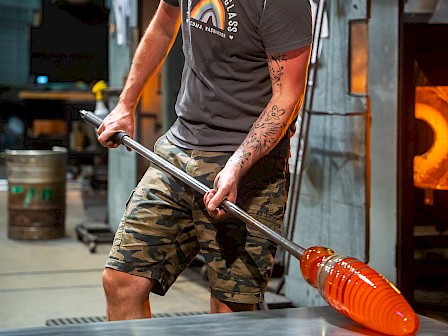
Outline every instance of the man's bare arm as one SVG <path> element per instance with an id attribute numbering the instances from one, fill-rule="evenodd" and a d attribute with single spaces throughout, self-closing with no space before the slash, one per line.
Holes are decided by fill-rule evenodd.
<path id="1" fill-rule="evenodd" d="M 163 63 L 174 41 L 180 26 L 180 12 L 179 7 L 175 7 L 161 1 L 156 13 L 147 28 L 139 44 L 134 57 L 127 81 L 120 99 L 125 105 L 134 108 L 146 82 L 159 68 Z"/>
<path id="2" fill-rule="evenodd" d="M 245 139 L 228 161 L 225 167 L 217 176 L 214 182 L 214 188 L 203 197 L 208 212 L 212 217 L 219 218 L 225 215 L 225 211 L 217 207 L 225 198 L 234 203 L 236 200 L 238 184 L 242 176 L 261 158 L 266 155 L 278 144 L 285 134 L 291 123 L 298 115 L 304 96 L 310 49 L 310 45 L 296 50 L 281 54 L 269 55 L 268 61 L 273 93 L 272 98 L 251 128 Z"/>
<path id="3" fill-rule="evenodd" d="M 229 161 L 239 166 L 243 175 L 257 160 L 269 153 L 279 142 L 283 138 L 291 123 L 298 115 L 303 100 L 309 55 L 309 47 L 306 47 L 286 53 L 269 55 L 268 62 L 271 79 L 273 95 L 270 101 L 250 130 L 244 141 L 236 151 Z"/>
<path id="4" fill-rule="evenodd" d="M 145 85 L 148 80 L 159 68 L 163 63 L 175 39 L 180 26 L 180 11 L 179 7 L 172 6 L 163 1 L 161 1 L 156 13 L 147 28 L 140 42 L 133 59 L 129 74 L 122 92 L 117 106 L 105 119 L 102 124 L 98 129 L 98 141 L 105 147 L 115 148 L 119 144 L 112 142 L 113 135 L 118 132 L 125 132 L 133 138 L 135 125 L 135 109 L 142 93 Z"/>

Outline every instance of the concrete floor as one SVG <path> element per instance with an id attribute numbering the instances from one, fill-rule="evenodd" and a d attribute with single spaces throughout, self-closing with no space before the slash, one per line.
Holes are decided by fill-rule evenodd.
<path id="1" fill-rule="evenodd" d="M 91 253 L 86 245 L 77 239 L 75 229 L 76 225 L 95 221 L 104 221 L 106 217 L 106 192 L 98 191 L 88 199 L 95 199 L 94 203 L 86 204 L 85 194 L 80 183 L 67 183 L 66 236 L 60 239 L 35 241 L 29 240 L 14 240 L 7 237 L 8 222 L 6 180 L 0 180 L 0 245 L 2 249 L 0 256 L 0 329 L 44 326 L 49 320 L 79 317 L 105 317 L 105 300 L 101 283 L 101 275 L 110 244 L 99 244 L 95 253 Z M 209 294 L 205 283 L 200 274 L 200 267 L 191 267 L 180 278 L 165 297 L 152 296 L 152 309 L 155 314 L 183 315 L 209 311 Z"/>

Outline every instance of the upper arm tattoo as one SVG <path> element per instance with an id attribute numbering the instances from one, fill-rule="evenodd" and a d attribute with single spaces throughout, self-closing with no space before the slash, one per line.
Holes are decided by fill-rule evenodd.
<path id="1" fill-rule="evenodd" d="M 282 63 L 286 61 L 286 56 L 283 52 L 278 54 L 270 55 L 268 61 L 268 63 L 272 85 L 276 85 L 280 86 L 281 84 L 281 78 L 284 73 L 284 71 L 283 73 L 284 67 Z"/>

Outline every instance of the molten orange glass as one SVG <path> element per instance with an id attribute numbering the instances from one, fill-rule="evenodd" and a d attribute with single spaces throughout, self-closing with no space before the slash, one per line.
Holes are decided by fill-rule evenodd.
<path id="1" fill-rule="evenodd" d="M 364 263 L 354 258 L 348 257 L 341 257 L 328 248 L 318 246 L 307 249 L 303 254 L 300 260 L 300 264 L 303 277 L 310 285 L 317 288 L 322 296 L 332 307 L 353 320 L 373 330 L 390 335 L 416 335 L 420 325 L 418 317 L 397 288 L 381 275 Z"/>

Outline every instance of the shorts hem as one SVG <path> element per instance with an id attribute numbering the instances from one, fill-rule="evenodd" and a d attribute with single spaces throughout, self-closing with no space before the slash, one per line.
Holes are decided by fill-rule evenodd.
<path id="1" fill-rule="evenodd" d="M 166 277 L 158 270 L 152 270 L 144 272 L 139 272 L 138 270 L 132 269 L 124 263 L 112 259 L 108 259 L 105 264 L 105 268 L 113 269 L 117 271 L 144 278 L 155 281 L 152 290 L 151 288 L 151 293 L 158 294 L 156 295 L 164 296 L 167 292 L 170 286 L 165 284 L 164 285 Z"/>
<path id="2" fill-rule="evenodd" d="M 221 289 L 219 289 L 208 287 L 212 297 L 219 300 L 224 301 L 243 304 L 256 304 L 264 302 L 264 292 L 261 291 L 257 293 L 248 293 L 234 292 L 224 291 Z"/>

